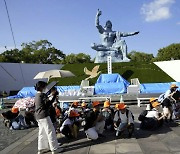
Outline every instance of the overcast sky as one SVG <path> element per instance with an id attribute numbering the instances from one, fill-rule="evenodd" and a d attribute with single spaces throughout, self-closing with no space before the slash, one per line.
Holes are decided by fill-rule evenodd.
<path id="1" fill-rule="evenodd" d="M 102 11 L 102 15 L 100 17 L 100 24 L 105 25 L 106 20 L 111 20 L 115 31 L 128 32 L 141 31 L 138 35 L 126 37 L 125 39 L 128 47 L 128 52 L 134 50 L 142 52 L 152 53 L 155 57 L 159 49 L 167 46 L 173 43 L 180 43 L 180 0 L 6 0 L 7 5 L 15 38 L 16 45 L 19 49 L 22 43 L 27 43 L 33 41 L 38 41 L 46 38 L 55 48 L 59 49 L 66 54 L 74 53 L 76 54 L 82 52 L 89 54 L 94 58 L 96 51 L 92 50 L 90 46 L 93 43 L 100 43 L 99 34 L 95 26 L 95 16 L 98 8 Z M 5 46 L 9 49 L 14 48 L 14 45 L 5 5 L 4 0 L 0 0 L 0 52 L 5 51 Z"/>

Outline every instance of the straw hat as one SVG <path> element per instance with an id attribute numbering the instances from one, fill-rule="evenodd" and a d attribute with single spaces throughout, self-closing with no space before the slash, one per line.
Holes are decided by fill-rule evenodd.
<path id="1" fill-rule="evenodd" d="M 83 107 L 87 106 L 88 105 L 84 102 L 80 105 Z"/>
<path id="2" fill-rule="evenodd" d="M 154 108 L 160 105 L 160 103 L 158 102 L 154 102 L 153 104 L 152 102 L 152 107 L 154 107 Z"/>
<path id="3" fill-rule="evenodd" d="M 117 108 L 121 110 L 126 108 L 127 106 L 123 103 L 121 103 L 117 106 L 119 107 Z"/>
<path id="4" fill-rule="evenodd" d="M 171 88 L 177 88 L 179 87 L 175 84 L 173 84 L 172 83 Z"/>
<path id="5" fill-rule="evenodd" d="M 155 98 L 150 98 L 150 101 L 148 102 L 152 103 L 158 100 Z"/>
<path id="6" fill-rule="evenodd" d="M 105 108 L 110 106 L 110 102 L 109 101 L 105 101 L 104 104 L 104 106 Z"/>
<path id="7" fill-rule="evenodd" d="M 12 114 L 13 113 L 18 113 L 19 109 L 14 107 L 11 109 Z"/>
<path id="8" fill-rule="evenodd" d="M 94 101 L 92 105 L 94 106 L 92 107 L 94 107 L 100 104 L 100 102 L 98 101 Z"/>
<path id="9" fill-rule="evenodd" d="M 79 117 L 77 116 L 81 115 L 76 112 L 72 110 L 71 109 L 69 116 L 70 117 Z"/>

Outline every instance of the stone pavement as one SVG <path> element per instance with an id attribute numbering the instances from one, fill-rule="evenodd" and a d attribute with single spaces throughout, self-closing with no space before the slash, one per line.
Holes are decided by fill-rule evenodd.
<path id="1" fill-rule="evenodd" d="M 30 132 L 36 128 L 25 129 L 23 130 L 11 130 L 6 127 L 5 126 L 3 122 L 3 118 L 0 116 L 0 151 L 7 147 L 8 146 L 22 138 L 22 137 L 26 135 Z M 10 110 L 8 109 L 9 108 L 0 110 L 0 114 L 3 112 L 8 111 L 6 110 Z"/>
<path id="2" fill-rule="evenodd" d="M 76 153 L 81 154 L 119 154 L 123 153 L 128 154 L 180 154 L 180 145 L 179 147 L 180 139 L 180 128 L 178 123 L 174 123 L 164 124 L 162 128 L 161 128 L 156 131 L 145 131 L 139 129 L 139 123 L 137 119 L 139 114 L 145 107 L 130 106 L 129 108 L 133 113 L 135 117 L 135 125 L 136 129 L 134 135 L 131 139 L 126 138 L 127 134 L 125 133 L 122 138 L 115 139 L 115 133 L 110 131 L 105 131 L 106 138 L 101 138 L 95 141 L 91 141 L 86 139 L 84 132 L 80 132 L 78 140 L 69 140 L 65 138 L 58 134 L 59 142 L 63 143 L 62 147 L 65 149 L 64 154 L 72 154 Z M 38 129 L 35 129 L 25 136 L 19 140 L 4 149 L 0 153 L 3 154 L 7 154 L 5 153 L 12 154 L 33 154 L 37 153 L 37 137 Z M 47 152 L 49 154 L 52 152 Z"/>

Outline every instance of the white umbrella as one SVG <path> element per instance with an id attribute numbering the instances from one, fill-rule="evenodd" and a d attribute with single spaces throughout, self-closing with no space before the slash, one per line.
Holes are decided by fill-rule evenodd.
<path id="1" fill-rule="evenodd" d="M 70 77 L 75 76 L 72 72 L 65 70 L 48 70 L 50 71 L 40 72 L 33 78 L 36 79 L 41 79 L 48 78 L 48 81 L 50 78 L 54 78 L 63 77 L 61 78 L 66 77 Z"/>

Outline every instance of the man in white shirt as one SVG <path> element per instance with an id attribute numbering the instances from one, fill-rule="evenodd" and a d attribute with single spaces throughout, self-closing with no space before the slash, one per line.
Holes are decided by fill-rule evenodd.
<path id="1" fill-rule="evenodd" d="M 121 135 L 123 131 L 127 129 L 129 133 L 129 137 L 131 137 L 134 130 L 134 121 L 133 117 L 132 112 L 126 109 L 126 105 L 124 103 L 120 103 L 118 106 L 119 111 L 116 112 L 114 118 L 114 124 L 116 128 L 117 126 L 116 137 L 117 137 Z M 119 121 L 120 119 L 120 123 L 118 127 L 117 125 L 118 119 Z"/>

